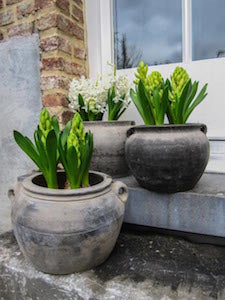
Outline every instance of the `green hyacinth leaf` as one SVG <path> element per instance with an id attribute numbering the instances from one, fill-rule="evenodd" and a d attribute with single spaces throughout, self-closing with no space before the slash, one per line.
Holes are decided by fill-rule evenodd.
<path id="1" fill-rule="evenodd" d="M 188 108 L 193 100 L 197 92 L 199 82 L 197 82 L 195 81 L 191 86 L 191 90 L 189 94 L 188 99 L 185 103 L 184 108 L 184 113 L 185 115 Z"/>
<path id="2" fill-rule="evenodd" d="M 139 85 L 138 83 L 137 98 L 136 103 L 134 102 L 140 113 L 146 125 L 150 125 L 154 124 L 154 121 L 150 104 L 150 100 L 146 90 L 142 81 L 140 79 Z"/>
<path id="3" fill-rule="evenodd" d="M 51 120 L 51 123 L 54 130 L 56 134 L 57 138 L 59 138 L 60 130 L 58 121 L 56 116 L 53 116 Z"/>
<path id="4" fill-rule="evenodd" d="M 51 130 L 48 134 L 46 141 L 46 150 L 49 162 L 49 164 L 51 167 L 52 168 L 56 168 L 57 160 L 56 158 L 57 154 L 57 139 L 56 134 L 54 130 Z"/>
<path id="5" fill-rule="evenodd" d="M 32 146 L 31 144 L 33 143 L 28 139 L 30 138 L 25 137 L 17 131 L 15 129 L 13 133 L 14 134 L 14 138 L 19 147 L 25 152 L 38 167 L 38 168 L 42 169 L 42 163 L 40 159 L 40 157 L 36 150 L 34 149 L 34 145 Z"/>
<path id="6" fill-rule="evenodd" d="M 183 114 L 185 102 L 187 100 L 188 92 L 190 88 L 191 83 L 191 79 L 189 79 L 185 85 L 183 89 L 180 97 L 179 100 L 177 114 L 177 121 L 180 125 L 181 124 L 185 123 Z"/>
<path id="7" fill-rule="evenodd" d="M 184 117 L 185 121 L 186 123 L 186 121 L 194 109 L 204 100 L 207 95 L 206 91 L 208 84 L 205 84 L 197 97 L 191 106 L 187 111 Z"/>
<path id="8" fill-rule="evenodd" d="M 40 135 L 38 135 L 38 130 L 40 130 L 38 126 L 38 128 L 34 133 L 34 138 L 37 150 L 38 150 L 40 157 L 41 162 L 42 161 L 44 167 L 45 165 L 44 169 L 46 169 L 50 166 L 48 164 L 47 154 L 46 156 L 45 146 L 42 141 Z"/>
<path id="9" fill-rule="evenodd" d="M 161 100 L 160 115 L 160 123 L 161 125 L 164 124 L 165 115 L 167 111 L 168 101 L 168 86 L 165 86 L 164 88 L 163 95 Z"/>
<path id="10" fill-rule="evenodd" d="M 64 147 L 67 141 L 67 140 L 69 133 L 71 125 L 71 121 L 68 121 L 62 133 L 61 138 L 62 147 Z"/>

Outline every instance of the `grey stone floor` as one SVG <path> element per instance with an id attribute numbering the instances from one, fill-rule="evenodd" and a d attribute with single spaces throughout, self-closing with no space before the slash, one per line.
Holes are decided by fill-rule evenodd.
<path id="1" fill-rule="evenodd" d="M 0 199 L 0 234 L 4 233 L 5 232 L 10 230 L 11 228 L 10 211 L 10 201 L 1 201 Z"/>
<path id="2" fill-rule="evenodd" d="M 69 299 L 108 300 L 155 300 L 194 299 L 198 300 L 213 299 L 225 299 L 225 248 L 209 245 L 193 244 L 181 238 L 143 232 L 132 231 L 125 228 L 121 233 L 115 249 L 107 261 L 96 269 L 87 272 L 63 276 L 55 276 L 44 274 L 35 270 L 23 257 L 11 231 L 0 236 L 0 300 L 12 299 L 21 300 L 65 300 Z"/>

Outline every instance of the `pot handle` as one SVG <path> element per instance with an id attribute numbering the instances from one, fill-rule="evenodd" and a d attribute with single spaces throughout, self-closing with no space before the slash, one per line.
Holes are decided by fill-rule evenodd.
<path id="1" fill-rule="evenodd" d="M 112 189 L 122 202 L 125 204 L 128 198 L 128 190 L 127 186 L 123 183 L 119 181 L 117 181 L 112 183 Z"/>
<path id="2" fill-rule="evenodd" d="M 207 126 L 205 124 L 201 124 L 200 130 L 204 133 L 206 134 L 207 132 Z"/>
<path id="3" fill-rule="evenodd" d="M 134 134 L 135 130 L 135 129 L 136 128 L 132 127 L 128 129 L 127 132 L 127 138 L 128 138 L 132 135 Z"/>
<path id="4" fill-rule="evenodd" d="M 19 187 L 20 189 L 21 184 L 22 183 L 18 182 L 16 184 L 9 188 L 8 192 L 8 196 L 9 200 L 11 200 L 12 203 L 15 199 L 16 192 L 18 192 Z"/>
<path id="5" fill-rule="evenodd" d="M 14 187 L 13 187 L 9 189 L 8 192 L 8 197 L 11 202 L 13 202 L 15 199 L 15 191 Z"/>

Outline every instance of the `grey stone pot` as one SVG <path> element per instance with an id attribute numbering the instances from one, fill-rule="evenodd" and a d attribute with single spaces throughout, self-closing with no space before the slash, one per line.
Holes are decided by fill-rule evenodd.
<path id="1" fill-rule="evenodd" d="M 208 162 L 209 156 L 209 143 L 206 135 L 207 129 L 204 124 L 187 124 L 183 125 L 142 126 L 131 127 L 127 132 L 126 151 L 126 159 L 133 175 L 141 186 L 149 190 L 164 193 L 171 193 L 190 190 L 196 185 L 203 173 Z"/>
<path id="2" fill-rule="evenodd" d="M 133 121 L 95 121 L 91 122 L 84 122 L 85 131 L 89 130 L 93 133 L 94 139 L 94 148 L 91 165 L 91 169 L 102 172 L 108 174 L 113 177 L 121 177 L 125 176 L 129 174 L 129 169 L 126 162 L 125 155 L 125 150 L 126 132 L 131 126 L 135 124 Z"/>
<path id="3" fill-rule="evenodd" d="M 39 270 L 46 273 L 55 274 L 67 274 L 86 270 L 94 267 L 104 262 L 107 258 L 113 249 L 120 231 L 125 209 L 125 205 L 128 195 L 127 189 L 126 185 L 118 181 L 113 183 L 111 177 L 101 173 L 95 172 L 90 172 L 90 187 L 73 190 L 55 189 L 49 189 L 44 186 L 44 178 L 40 173 L 27 177 L 23 182 L 18 183 L 14 190 L 9 190 L 9 196 L 12 200 L 12 210 L 11 215 L 14 233 L 21 250 L 26 258 Z M 66 179 L 64 172 L 58 172 L 58 181 L 63 187 Z"/>

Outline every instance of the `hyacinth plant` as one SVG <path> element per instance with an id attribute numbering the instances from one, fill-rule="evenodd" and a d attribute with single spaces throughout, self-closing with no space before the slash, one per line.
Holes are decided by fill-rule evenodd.
<path id="1" fill-rule="evenodd" d="M 159 125 L 164 124 L 164 118 L 167 110 L 168 100 L 168 87 L 165 83 L 160 73 L 155 71 L 148 75 L 147 76 L 148 70 L 148 66 L 143 64 L 145 63 L 141 61 L 137 69 L 138 73 L 135 74 L 136 78 L 134 82 L 136 85 L 136 92 L 132 88 L 130 92 L 131 97 L 141 116 L 143 120 L 146 125 Z"/>
<path id="2" fill-rule="evenodd" d="M 52 124 L 54 123 L 56 118 L 54 116 L 54 122 L 45 108 L 40 115 L 40 122 L 36 129 L 34 133 L 34 138 L 35 144 L 27 137 L 23 135 L 17 131 L 14 131 L 14 138 L 16 142 L 23 151 L 30 157 L 40 170 L 42 172 L 47 184 L 48 188 L 52 188 L 56 189 L 58 188 L 57 177 L 57 167 L 58 163 L 57 148 L 57 136 L 58 132 L 55 131 Z"/>
<path id="3" fill-rule="evenodd" d="M 59 145 L 60 158 L 63 165 L 71 188 L 74 189 L 81 187 L 89 187 L 89 169 L 92 155 L 93 151 L 93 136 L 91 132 L 85 133 L 82 119 L 79 113 L 76 113 L 72 121 L 72 125 L 70 131 L 68 131 L 68 128 L 65 128 L 64 132 L 60 134 Z M 67 142 L 63 139 L 67 136 Z M 65 135 L 65 130 L 67 131 Z"/>
<path id="4" fill-rule="evenodd" d="M 204 85 L 197 97 L 196 96 L 199 82 L 196 81 L 192 82 L 187 73 L 182 67 L 176 67 L 172 75 L 170 80 L 168 79 L 164 81 L 160 73 L 155 71 L 148 75 L 148 66 L 143 63 L 145 62 L 140 62 L 135 75 L 136 78 L 134 82 L 136 86 L 136 90 L 131 89 L 130 93 L 131 97 L 139 112 L 143 120 L 146 125 L 163 125 L 165 120 L 165 115 L 167 115 L 170 124 L 185 124 L 192 111 L 203 101 L 207 94 L 206 95 L 207 84 Z"/>
<path id="5" fill-rule="evenodd" d="M 130 103 L 130 98 L 129 94 L 130 88 L 130 84 L 127 76 L 123 75 L 118 76 L 115 66 L 113 72 L 103 77 L 98 76 L 97 80 L 87 79 L 83 77 L 79 79 L 73 79 L 70 85 L 69 94 L 67 99 L 69 103 L 69 107 L 74 111 L 79 113 L 83 121 L 99 121 L 103 119 L 103 116 L 107 110 L 108 112 L 108 120 L 118 120 L 125 111 Z"/>
<path id="6" fill-rule="evenodd" d="M 167 111 L 167 115 L 168 119 L 171 124 L 185 124 L 187 120 L 192 112 L 204 99 L 207 95 L 206 91 L 207 87 L 207 84 L 205 84 L 199 93 L 197 97 L 196 96 L 198 88 L 199 82 L 195 80 L 193 83 L 185 69 L 181 67 L 176 67 L 171 77 L 171 81 L 169 80 L 166 81 L 169 88 L 169 103 Z"/>
<path id="7" fill-rule="evenodd" d="M 85 133 L 84 130 L 82 120 L 78 113 L 75 115 L 71 126 L 70 120 L 66 125 L 64 130 L 60 131 L 59 125 L 56 116 L 51 117 L 45 107 L 40 114 L 40 122 L 34 133 L 34 143 L 27 137 L 15 130 L 14 133 L 14 139 L 19 146 L 33 161 L 41 171 L 45 179 L 48 188 L 58 189 L 57 172 L 57 167 L 60 161 L 63 165 L 71 188 L 75 189 L 76 188 L 85 187 L 89 186 L 89 168 L 93 150 L 93 137 L 91 133 Z"/>

